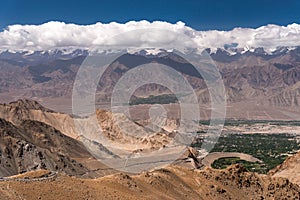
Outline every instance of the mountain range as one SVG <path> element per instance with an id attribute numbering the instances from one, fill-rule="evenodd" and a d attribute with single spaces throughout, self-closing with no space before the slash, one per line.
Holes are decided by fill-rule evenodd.
<path id="1" fill-rule="evenodd" d="M 205 50 L 220 71 L 226 91 L 227 105 L 227 118 L 268 119 L 277 119 L 294 120 L 297 116 L 299 101 L 299 79 L 300 47 L 279 47 L 272 52 L 266 51 L 262 48 L 246 49 L 227 46 L 223 48 Z M 55 110 L 71 113 L 71 100 L 73 85 L 77 72 L 84 59 L 96 53 L 85 49 L 57 49 L 45 51 L 11 51 L 7 50 L 0 53 L 0 102 L 7 102 L 23 98 L 32 98 Z M 141 64 L 152 63 L 164 64 L 180 72 L 189 82 L 198 96 L 199 104 L 204 106 L 202 117 L 210 115 L 209 105 L 210 97 L 204 80 L 190 63 L 177 54 L 175 50 L 151 49 L 143 49 L 136 51 L 126 51 L 112 63 L 100 79 L 96 95 L 96 103 L 101 104 L 108 104 L 115 85 L 126 72 Z M 168 89 L 154 84 L 149 84 L 138 89 L 132 98 L 142 98 L 164 94 L 172 94 Z M 115 52 L 105 51 L 100 54 L 112 54 Z"/>
<path id="2" fill-rule="evenodd" d="M 82 25 L 53 21 L 38 25 L 10 25 L 0 33 L 0 199 L 204 199 L 300 199 L 300 166 L 299 139 L 298 135 L 300 95 L 300 24 L 279 25 L 271 24 L 255 28 L 238 27 L 227 31 L 212 30 L 202 31 L 186 26 L 183 22 L 171 23 L 159 21 L 150 22 L 143 20 L 121 24 L 117 22 Z"/>

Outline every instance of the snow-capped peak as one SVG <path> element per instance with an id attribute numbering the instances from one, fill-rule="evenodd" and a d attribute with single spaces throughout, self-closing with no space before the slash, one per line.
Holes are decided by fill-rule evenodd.
<path id="1" fill-rule="evenodd" d="M 174 51 L 173 49 L 169 49 L 165 50 L 166 49 L 152 48 L 142 48 L 138 49 L 127 49 L 127 53 L 132 54 L 138 55 L 151 56 L 162 56 L 169 53 Z"/>
<path id="2" fill-rule="evenodd" d="M 146 55 L 158 55 L 159 53 L 163 53 L 161 52 L 163 51 L 157 48 L 153 48 L 155 49 L 146 49 L 145 51 L 147 52 Z"/>

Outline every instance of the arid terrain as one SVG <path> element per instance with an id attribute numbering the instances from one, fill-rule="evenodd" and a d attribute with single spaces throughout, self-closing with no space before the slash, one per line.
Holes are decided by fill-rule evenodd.
<path id="1" fill-rule="evenodd" d="M 280 1 L 263 0 L 240 1 L 174 0 L 142 1 L 138 0 L 106 1 L 59 1 L 9 0 L 0 2 L 0 200 L 300 200 L 300 0 Z"/>
<path id="2" fill-rule="evenodd" d="M 73 128 L 67 129 L 65 125 L 72 126 L 74 116 L 55 112 L 44 107 L 36 101 L 26 100 L 20 100 L 7 104 L 0 105 L 1 115 L 1 143 L 0 147 L 1 153 L 0 169 L 2 178 L 0 180 L 0 199 L 24 199 L 214 199 L 300 199 L 300 191 L 299 180 L 295 174 L 299 173 L 298 154 L 287 159 L 283 164 L 266 174 L 260 174 L 249 171 L 240 164 L 231 165 L 224 169 L 212 169 L 210 166 L 213 161 L 225 157 L 239 157 L 250 162 L 261 161 L 251 155 L 234 153 L 212 153 L 203 159 L 203 155 L 193 148 L 189 148 L 183 155 L 172 164 L 164 167 L 135 174 L 119 172 L 106 166 L 94 158 L 81 142 L 80 137 Z M 112 141 L 139 144 L 140 140 L 135 140 L 117 127 L 108 111 L 98 110 L 97 115 L 98 122 L 102 127 L 107 138 Z M 224 131 L 250 131 L 262 130 L 262 132 L 269 130 L 274 131 L 276 136 L 285 126 L 264 124 L 260 123 L 247 125 L 242 123 L 238 126 L 230 125 L 225 125 Z M 152 141 L 151 137 L 143 141 L 139 147 L 141 152 L 154 151 L 171 141 L 170 133 L 166 130 L 155 135 L 156 139 Z M 199 126 L 199 130 L 205 130 L 205 125 Z M 135 152 L 136 147 L 126 149 Z M 141 132 L 144 127 L 139 124 Z M 125 115 L 120 117 L 126 121 Z M 132 127 L 129 123 L 127 127 Z M 247 133 L 251 135 L 255 133 Z"/>
<path id="3" fill-rule="evenodd" d="M 297 184 L 300 185 L 300 177 L 299 175 L 300 171 L 300 167 L 299 163 L 300 161 L 299 156 L 300 158 L 300 153 L 295 154 L 295 155 L 288 158 L 284 161 L 284 163 L 278 166 L 269 172 L 269 174 L 275 177 L 283 177 L 288 179 L 292 182 Z"/>
<path id="4" fill-rule="evenodd" d="M 80 66 L 91 52 L 79 49 L 66 53 L 61 50 L 50 52 L 37 51 L 33 53 L 4 51 L 0 53 L 0 65 L 2 72 L 0 76 L 0 126 L 0 177 L 0 199 L 300 199 L 299 165 L 300 135 L 299 116 L 299 47 L 291 48 L 280 47 L 268 54 L 262 48 L 244 52 L 240 49 L 219 49 L 213 52 L 207 48 L 206 52 L 218 68 L 226 91 L 215 99 L 226 99 L 226 120 L 219 139 L 210 154 L 201 148 L 202 143 L 209 135 L 206 131 L 219 127 L 209 127 L 209 120 L 212 114 L 211 97 L 205 81 L 201 75 L 195 71 L 192 64 L 174 52 L 161 49 L 154 55 L 145 50 L 132 53 L 127 52 L 112 62 L 103 74 L 97 86 L 95 97 L 96 108 L 95 113 L 85 116 L 74 115 L 72 108 L 72 95 L 75 78 Z M 180 72 L 193 88 L 198 99 L 199 107 L 200 120 L 192 122 L 197 126 L 197 136 L 188 143 L 188 149 L 184 142 L 186 138 L 178 138 L 181 113 L 179 100 L 168 88 L 155 84 L 147 84 L 137 89 L 128 103 L 129 109 L 127 113 L 114 113 L 111 104 L 111 97 L 115 86 L 124 74 L 137 66 L 151 63 L 157 63 L 167 65 Z M 154 125 L 149 112 L 155 104 L 161 104 L 158 110 L 165 108 L 166 116 L 156 116 Z M 98 132 L 101 128 L 102 134 L 100 138 Z M 98 126 L 92 125 L 93 119 Z M 120 108 L 127 107 L 123 103 Z"/>
<path id="5" fill-rule="evenodd" d="M 272 52 L 267 53 L 263 48 L 248 50 L 233 48 L 226 49 L 220 48 L 215 51 L 208 49 L 202 54 L 208 54 L 214 64 L 219 70 L 226 90 L 227 106 L 227 112 L 226 117 L 230 119 L 267 120 L 297 120 L 299 110 L 298 106 L 299 98 L 299 47 L 279 47 Z M 0 67 L 1 71 L 0 80 L 0 101 L 6 103 L 22 98 L 28 98 L 37 100 L 47 107 L 57 111 L 72 113 L 72 91 L 75 78 L 80 66 L 89 55 L 93 53 L 86 50 L 76 49 L 67 53 L 62 50 L 49 51 L 21 52 L 4 51 L 0 53 Z M 202 119 L 209 119 L 210 113 L 209 105 L 210 99 L 205 81 L 189 62 L 174 52 L 168 52 L 163 49 L 153 55 L 144 50 L 133 53 L 125 53 L 116 60 L 106 69 L 100 80 L 96 95 L 96 102 L 98 107 L 104 109 L 110 108 L 110 98 L 114 87 L 124 74 L 138 65 L 156 63 L 167 65 L 180 72 L 190 83 L 198 97 L 201 107 L 200 111 Z M 151 95 L 155 96 L 172 93 L 166 88 L 151 83 L 137 89 L 132 98 L 139 104 Z M 136 110 L 139 114 L 141 110 L 147 110 L 147 105 L 138 104 Z M 179 112 L 173 111 L 169 115 L 176 117 Z M 170 110 L 175 110 L 172 105 L 166 105 Z"/>
<path id="6" fill-rule="evenodd" d="M 185 168 L 174 166 L 143 173 L 136 175 L 129 175 L 120 173 L 95 179 L 86 179 L 71 177 L 59 174 L 52 178 L 41 180 L 35 180 L 30 173 L 27 179 L 21 180 L 16 180 L 0 181 L 0 195 L 1 199 L 47 199 L 107 199 L 206 199 L 233 199 L 237 200 L 244 199 L 300 199 L 299 193 L 300 187 L 283 178 L 274 178 L 269 176 L 246 172 L 244 168 L 238 165 L 234 165 L 224 170 L 215 170 L 208 168 L 201 170 L 190 170 Z"/>

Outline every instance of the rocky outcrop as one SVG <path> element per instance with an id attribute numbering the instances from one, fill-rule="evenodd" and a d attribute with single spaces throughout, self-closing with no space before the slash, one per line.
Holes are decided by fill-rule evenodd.
<path id="1" fill-rule="evenodd" d="M 203 165 L 201 162 L 201 159 L 197 158 L 199 157 L 199 151 L 191 147 L 187 147 L 186 151 L 184 152 L 180 158 L 175 161 L 174 161 L 173 165 L 185 167 L 191 169 L 198 169 L 204 166 Z"/>
<path id="2" fill-rule="evenodd" d="M 0 119 L 0 176 L 9 176 L 13 175 L 38 169 L 45 169 L 53 171 L 60 171 L 72 175 L 76 175 L 84 174 L 88 169 L 74 159 L 72 158 L 85 157 L 89 157 L 90 155 L 85 149 L 85 147 L 78 141 L 66 136 L 54 128 L 41 122 L 25 120 L 17 126 L 3 119 Z"/>
<path id="3" fill-rule="evenodd" d="M 300 185 L 300 152 L 296 154 L 287 158 L 283 163 L 275 168 L 269 172 L 269 174 L 275 177 L 283 177 L 288 179 L 292 182 L 297 184 Z"/>
<path id="4" fill-rule="evenodd" d="M 20 99 L 20 100 L 6 104 L 0 104 L 0 118 L 4 119 L 16 125 L 20 125 L 24 120 L 29 120 L 42 122 L 51 126 L 62 132 L 64 134 L 73 138 L 78 138 L 75 130 L 73 118 L 67 114 L 55 112 L 51 110 L 46 108 L 37 102 L 33 100 L 26 100 Z"/>
<path id="5" fill-rule="evenodd" d="M 127 144 L 124 148 L 132 152 L 136 152 L 149 151 L 156 150 L 164 147 L 170 143 L 172 139 L 172 132 L 169 132 L 162 129 L 156 132 L 150 128 L 146 128 L 140 124 L 136 123 L 125 116 L 125 115 L 117 113 L 112 114 L 111 112 L 102 110 L 97 110 L 96 115 L 103 134 L 108 139 L 121 147 L 122 145 Z"/>

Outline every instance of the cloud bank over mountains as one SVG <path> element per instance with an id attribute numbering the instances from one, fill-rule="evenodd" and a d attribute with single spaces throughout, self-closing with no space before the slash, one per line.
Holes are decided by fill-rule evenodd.
<path id="1" fill-rule="evenodd" d="M 166 46 L 171 47 L 182 46 L 214 49 L 218 48 L 234 46 L 234 47 L 247 49 L 261 47 L 268 51 L 274 50 L 280 46 L 300 46 L 300 25 L 295 23 L 286 26 L 270 25 L 263 26 L 255 29 L 249 28 L 238 28 L 228 31 L 219 31 L 215 30 L 205 31 L 197 31 L 187 26 L 182 22 L 178 22 L 174 24 L 158 21 L 153 22 L 143 21 L 131 21 L 124 24 L 113 22 L 108 24 L 98 23 L 90 25 L 85 25 L 67 24 L 63 22 L 58 22 L 53 21 L 39 25 L 12 25 L 8 27 L 0 33 L 0 49 L 5 50 L 47 50 L 59 48 L 81 48 L 92 49 L 104 46 L 121 46 L 144 47 L 153 47 L 162 48 Z"/>

